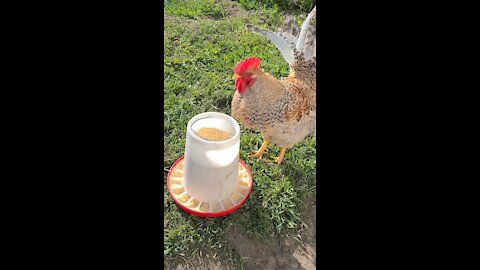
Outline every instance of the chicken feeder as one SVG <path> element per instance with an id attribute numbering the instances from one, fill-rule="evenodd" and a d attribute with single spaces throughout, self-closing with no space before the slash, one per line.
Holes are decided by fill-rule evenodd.
<path id="1" fill-rule="evenodd" d="M 171 196 L 179 207 L 192 214 L 203 217 L 216 217 L 225 215 L 234 211 L 240 207 L 248 197 L 253 183 L 250 171 L 245 163 L 239 159 L 240 137 L 240 127 L 236 120 L 226 114 L 215 112 L 206 112 L 194 116 L 187 124 L 185 154 L 172 165 L 167 177 L 167 186 Z"/>

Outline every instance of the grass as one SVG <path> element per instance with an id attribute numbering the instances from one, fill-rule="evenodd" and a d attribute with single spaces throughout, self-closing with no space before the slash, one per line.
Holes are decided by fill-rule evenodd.
<path id="1" fill-rule="evenodd" d="M 253 12 L 244 13 L 235 11 L 243 8 L 239 3 L 222 0 L 213 5 L 213 0 L 196 0 L 192 1 L 165 1 L 164 52 L 164 157 L 165 179 L 169 168 L 184 152 L 187 122 L 195 115 L 203 112 L 212 111 L 230 114 L 230 103 L 235 90 L 232 70 L 237 62 L 247 57 L 256 55 L 262 59 L 261 65 L 264 70 L 277 77 L 288 76 L 288 66 L 274 45 L 263 38 L 247 31 L 245 25 L 248 23 L 270 28 L 280 26 L 283 14 L 278 9 L 265 7 Z M 282 237 L 287 233 L 294 234 L 300 223 L 300 217 L 307 197 L 315 194 L 316 139 L 310 137 L 286 152 L 286 158 L 281 166 L 265 163 L 265 157 L 261 160 L 248 157 L 249 151 L 258 149 L 262 143 L 261 134 L 242 128 L 240 157 L 249 167 L 253 175 L 254 185 L 252 191 L 247 200 L 237 211 L 224 217 L 211 219 L 196 217 L 185 212 L 176 206 L 164 185 L 164 253 L 166 261 L 172 261 L 202 253 L 217 253 L 237 268 L 242 268 L 243 260 L 224 238 L 225 232 L 231 225 L 237 225 L 253 236 L 264 241 L 274 241 Z M 267 158 L 279 154 L 279 147 L 270 145 Z"/>
<path id="2" fill-rule="evenodd" d="M 164 1 L 165 5 L 165 13 L 176 14 L 174 15 L 183 16 L 189 18 L 197 18 L 205 15 L 209 16 L 224 17 L 225 14 L 224 9 L 220 4 L 220 6 L 216 5 L 214 0 L 193 0 L 187 1 L 172 0 L 168 1 Z"/>
<path id="3" fill-rule="evenodd" d="M 306 13 L 310 11 L 309 8 L 311 7 L 312 1 L 310 0 L 239 0 L 238 2 L 242 4 L 246 9 L 254 9 L 259 7 L 257 6 L 262 6 L 270 8 L 279 8 L 291 12 L 300 11 Z"/>

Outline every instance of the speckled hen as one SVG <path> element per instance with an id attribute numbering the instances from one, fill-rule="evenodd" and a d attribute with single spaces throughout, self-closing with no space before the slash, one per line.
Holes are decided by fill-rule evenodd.
<path id="1" fill-rule="evenodd" d="M 241 61 L 234 68 L 235 85 L 237 90 L 234 95 L 231 105 L 232 115 L 246 128 L 261 132 L 263 139 L 262 147 L 252 155 L 256 157 L 262 157 L 269 143 L 277 144 L 281 149 L 280 155 L 273 159 L 279 164 L 283 161 L 286 149 L 292 147 L 307 136 L 316 134 L 316 28 L 313 22 L 316 12 L 315 6 L 301 26 L 300 32 L 293 17 L 288 17 L 289 32 L 275 32 L 255 26 L 247 26 L 251 31 L 264 36 L 273 42 L 279 50 L 285 60 L 290 66 L 290 73 L 288 77 L 280 80 L 260 69 L 260 59 L 254 56 Z"/>

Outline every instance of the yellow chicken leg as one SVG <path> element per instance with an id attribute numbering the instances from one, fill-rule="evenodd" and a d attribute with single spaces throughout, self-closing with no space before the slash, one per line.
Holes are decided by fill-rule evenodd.
<path id="1" fill-rule="evenodd" d="M 283 161 L 286 149 L 287 148 L 281 148 L 280 153 L 278 157 L 273 157 L 273 160 L 279 164 Z"/>
<path id="2" fill-rule="evenodd" d="M 265 139 L 262 144 L 259 150 L 255 152 L 250 156 L 254 157 L 258 157 L 257 158 L 262 156 L 266 150 L 267 148 L 268 143 L 269 145 L 270 139 Z"/>

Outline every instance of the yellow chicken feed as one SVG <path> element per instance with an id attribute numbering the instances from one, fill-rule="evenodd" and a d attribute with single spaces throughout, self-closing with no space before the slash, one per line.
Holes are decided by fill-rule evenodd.
<path id="1" fill-rule="evenodd" d="M 230 139 L 232 136 L 232 134 L 223 130 L 215 128 L 208 128 L 204 127 L 197 130 L 196 131 L 197 134 L 201 137 L 209 140 L 216 141 L 221 141 Z"/>

